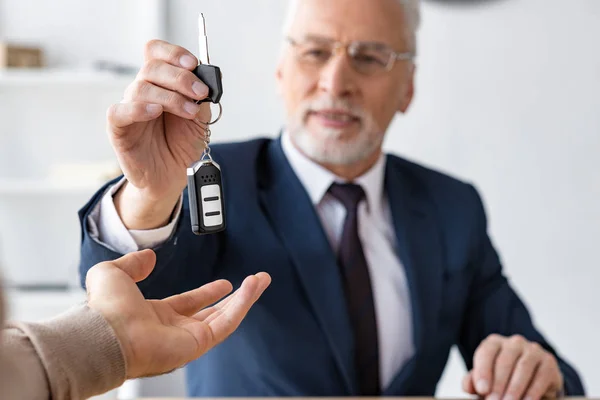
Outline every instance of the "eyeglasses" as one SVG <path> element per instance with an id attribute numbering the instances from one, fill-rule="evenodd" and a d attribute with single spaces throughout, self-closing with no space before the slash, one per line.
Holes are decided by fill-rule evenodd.
<path id="1" fill-rule="evenodd" d="M 398 60 L 405 61 L 410 61 L 414 59 L 416 53 L 408 51 L 400 53 L 395 51 L 385 44 L 374 42 L 363 42 L 355 41 L 348 43 L 344 43 L 324 38 L 310 36 L 300 40 L 295 40 L 289 37 L 286 38 L 287 42 L 291 44 L 297 51 L 297 59 L 303 65 L 318 68 L 322 67 L 339 51 L 344 51 L 350 59 L 352 67 L 359 73 L 372 76 L 390 71 Z"/>

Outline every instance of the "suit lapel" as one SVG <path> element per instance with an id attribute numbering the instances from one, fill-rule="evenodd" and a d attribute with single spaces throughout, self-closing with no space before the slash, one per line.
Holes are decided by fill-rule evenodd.
<path id="1" fill-rule="evenodd" d="M 409 382 L 419 356 L 423 350 L 429 336 L 434 332 L 441 303 L 441 290 L 443 278 L 443 256 L 439 230 L 436 224 L 435 209 L 427 192 L 415 179 L 410 177 L 395 157 L 388 157 L 386 169 L 385 185 L 390 205 L 397 242 L 397 251 L 406 271 L 413 315 L 413 338 L 415 346 L 415 356 L 399 374 L 389 388 L 389 392 L 402 393 Z"/>
<path id="2" fill-rule="evenodd" d="M 353 361 L 353 340 L 342 286 L 336 259 L 311 200 L 285 157 L 279 140 L 274 140 L 269 145 L 267 151 L 267 166 L 261 175 L 261 202 L 275 230 L 289 253 L 309 302 L 326 337 L 344 382 L 348 396 L 357 393 L 356 382 Z"/>

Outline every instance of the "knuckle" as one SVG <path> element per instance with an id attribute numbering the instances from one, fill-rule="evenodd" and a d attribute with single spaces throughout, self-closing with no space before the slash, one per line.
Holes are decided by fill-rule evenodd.
<path id="1" fill-rule="evenodd" d="M 129 90 L 129 94 L 130 98 L 135 99 L 140 99 L 144 97 L 147 92 L 148 88 L 148 84 L 144 81 L 141 80 L 137 80 L 131 84 L 128 90 Z"/>
<path id="2" fill-rule="evenodd" d="M 504 339 L 501 335 L 494 333 L 492 334 L 491 334 L 483 341 L 490 343 L 495 343 L 503 340 Z"/>
<path id="3" fill-rule="evenodd" d="M 556 359 L 551 353 L 547 352 L 544 351 L 544 353 L 542 357 L 542 363 L 546 364 L 551 368 L 558 368 L 558 363 Z"/>
<path id="4" fill-rule="evenodd" d="M 106 112 L 106 117 L 109 121 L 113 119 L 116 115 L 118 111 L 118 104 L 113 104 L 109 106 Z"/>
<path id="5" fill-rule="evenodd" d="M 491 345 L 495 343 L 499 343 L 502 339 L 503 338 L 499 335 L 495 333 L 493 333 L 487 337 L 481 342 L 481 346 L 479 346 L 480 349 L 485 346 L 487 346 Z"/>
<path id="6" fill-rule="evenodd" d="M 512 368 L 516 362 L 516 357 L 513 351 L 503 351 L 499 357 L 498 358 L 496 363 L 497 367 L 497 369 L 503 372 L 512 369 Z"/>
<path id="7" fill-rule="evenodd" d="M 538 363 L 539 363 L 539 359 L 536 357 L 532 355 L 525 354 L 519 359 L 518 363 L 519 367 L 523 370 L 533 370 Z"/>
<path id="8" fill-rule="evenodd" d="M 161 41 L 158 39 L 154 39 L 147 41 L 144 47 L 144 51 L 147 56 L 151 56 L 155 48 L 160 45 Z"/>
<path id="9" fill-rule="evenodd" d="M 138 76 L 142 78 L 147 78 L 151 76 L 156 71 L 157 71 L 160 65 L 160 60 L 154 59 L 150 59 L 144 63 L 140 71 Z"/>
<path id="10" fill-rule="evenodd" d="M 179 70 L 174 74 L 174 79 L 175 83 L 179 86 L 186 84 L 189 78 L 188 71 L 184 70 Z"/>
<path id="11" fill-rule="evenodd" d="M 173 106 L 181 107 L 184 105 L 184 101 L 183 97 L 174 92 L 166 92 L 164 95 L 165 100 L 167 104 L 169 104 Z"/>
<path id="12" fill-rule="evenodd" d="M 170 46 L 170 47 L 167 53 L 167 57 L 171 62 L 176 63 L 179 58 L 182 54 L 181 48 L 177 46 Z"/>
<path id="13" fill-rule="evenodd" d="M 485 343 L 481 343 L 483 344 L 477 348 L 474 354 L 474 358 L 480 360 L 484 358 L 486 353 L 486 348 Z"/>
<path id="14" fill-rule="evenodd" d="M 513 346 L 523 346 L 525 345 L 527 341 L 526 340 L 522 335 L 516 334 L 517 335 L 512 335 L 509 339 L 509 344 Z"/>
<path id="15" fill-rule="evenodd" d="M 545 351 L 539 344 L 535 343 L 531 343 L 526 346 L 526 348 L 524 352 L 524 356 L 534 359 L 537 361 L 543 361 L 545 356 Z"/>
<path id="16" fill-rule="evenodd" d="M 536 353 L 540 353 L 544 352 L 544 350 L 540 344 L 536 342 L 530 342 L 528 346 L 528 351 L 531 352 Z"/>

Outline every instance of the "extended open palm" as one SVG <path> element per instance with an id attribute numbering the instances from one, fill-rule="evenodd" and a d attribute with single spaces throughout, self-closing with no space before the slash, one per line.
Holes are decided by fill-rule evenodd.
<path id="1" fill-rule="evenodd" d="M 145 279 L 151 272 L 156 261 L 154 252 L 149 250 L 129 254 L 116 260 L 98 264 L 89 271 L 86 280 L 90 307 L 100 312 L 109 322 L 117 334 L 125 355 L 127 367 L 127 378 L 133 378 L 155 375 L 171 371 L 197 358 L 228 337 L 239 325 L 251 307 L 271 282 L 269 274 L 261 273 L 247 277 L 238 290 L 216 304 L 213 304 L 232 291 L 232 286 L 228 281 L 222 280 L 212 282 L 197 289 L 161 300 L 146 300 L 135 283 Z"/>

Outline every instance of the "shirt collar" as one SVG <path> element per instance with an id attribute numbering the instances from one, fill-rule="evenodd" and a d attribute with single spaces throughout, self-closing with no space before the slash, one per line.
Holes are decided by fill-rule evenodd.
<path id="1" fill-rule="evenodd" d="M 292 168 L 303 185 L 307 192 L 313 204 L 318 205 L 323 199 L 332 183 L 336 182 L 343 183 L 348 182 L 324 168 L 307 157 L 294 146 L 288 132 L 284 131 L 281 139 L 282 149 Z M 365 190 L 369 210 L 372 212 L 380 212 L 382 207 L 386 157 L 382 154 L 372 168 L 359 177 L 352 182 L 359 185 Z"/>

